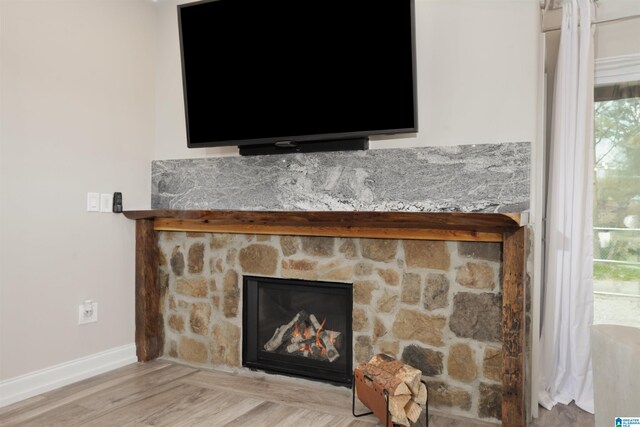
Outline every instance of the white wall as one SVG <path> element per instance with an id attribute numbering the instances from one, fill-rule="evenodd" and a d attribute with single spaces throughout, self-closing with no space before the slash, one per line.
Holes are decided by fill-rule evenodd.
<path id="1" fill-rule="evenodd" d="M 537 133 L 539 4 L 537 0 L 416 0 L 416 17 L 419 105 L 419 134 L 414 138 L 372 140 L 371 148 L 380 148 L 487 143 L 515 141 L 536 141 Z M 233 155 L 237 153 L 236 147 L 204 149 L 188 149 L 186 143 L 178 35 L 176 5 L 189 2 L 182 0 L 161 0 L 158 5 L 157 107 L 155 159 L 202 157 L 214 155 Z"/>
<path id="2" fill-rule="evenodd" d="M 154 126 L 155 6 L 150 0 L 69 0 L 1 0 L 0 5 L 1 105 L 0 162 L 0 380 L 6 379 L 134 342 L 134 223 L 115 213 L 86 213 L 86 192 L 91 191 L 108 193 L 122 191 L 126 209 L 149 208 L 150 162 L 153 155 Z M 85 298 L 99 302 L 99 322 L 79 327 L 77 307 Z"/>

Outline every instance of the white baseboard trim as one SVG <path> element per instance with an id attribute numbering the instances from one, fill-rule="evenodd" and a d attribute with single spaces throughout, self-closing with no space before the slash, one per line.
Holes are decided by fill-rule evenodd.
<path id="1" fill-rule="evenodd" d="M 6 380 L 0 382 L 0 408 L 57 388 L 106 372 L 137 362 L 135 344 L 128 344 L 50 367 Z"/>

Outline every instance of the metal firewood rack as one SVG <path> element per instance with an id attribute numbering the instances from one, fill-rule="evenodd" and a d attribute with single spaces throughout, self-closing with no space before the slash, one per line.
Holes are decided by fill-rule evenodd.
<path id="1" fill-rule="evenodd" d="M 396 423 L 392 423 L 389 408 L 388 391 L 378 384 L 365 374 L 356 370 L 352 378 L 352 413 L 354 417 L 361 417 L 373 414 L 381 421 L 385 421 L 385 427 L 397 427 Z M 358 399 L 371 411 L 359 414 L 356 414 L 355 405 L 356 395 L 357 393 Z M 425 411 L 426 427 L 429 424 L 428 403 L 424 405 Z M 365 384 L 365 380 L 369 381 L 373 384 L 373 388 Z M 421 380 L 422 383 L 426 386 L 425 382 Z"/>

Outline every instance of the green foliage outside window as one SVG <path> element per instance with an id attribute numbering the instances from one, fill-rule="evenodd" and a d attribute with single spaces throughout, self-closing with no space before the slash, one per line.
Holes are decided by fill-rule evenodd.
<path id="1" fill-rule="evenodd" d="M 604 260 L 614 260 L 639 264 L 630 265 L 596 262 L 594 266 L 594 276 L 596 280 L 640 281 L 640 212 L 640 82 L 599 92 L 607 99 L 598 101 L 598 89 L 596 89 L 596 97 L 594 123 L 595 157 L 594 228 L 594 258 Z M 607 230 L 612 227 L 617 230 Z"/>

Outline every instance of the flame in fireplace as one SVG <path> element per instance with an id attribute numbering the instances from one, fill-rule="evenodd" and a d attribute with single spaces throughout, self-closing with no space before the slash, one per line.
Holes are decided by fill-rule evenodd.
<path id="1" fill-rule="evenodd" d="M 335 361 L 340 356 L 335 346 L 336 337 L 339 339 L 341 333 L 329 329 L 325 329 L 326 319 L 325 317 L 321 323 L 313 314 L 307 316 L 304 312 L 303 320 L 295 319 L 295 321 L 276 329 L 272 338 L 265 344 L 264 348 L 268 351 L 276 351 L 286 354 L 296 354 L 318 360 L 327 360 L 331 362 Z"/>
<path id="2" fill-rule="evenodd" d="M 302 352 L 317 353 L 319 351 L 321 356 L 326 356 L 326 349 L 321 339 L 321 334 L 324 330 L 324 326 L 326 321 L 325 317 L 317 330 L 310 325 L 305 327 L 303 323 L 304 330 L 301 335 L 300 330 L 299 322 L 296 321 L 294 325 L 294 330 L 291 337 L 301 337 L 305 340 L 311 340 L 315 335 L 315 342 L 300 345 L 298 351 Z M 334 337 L 333 336 L 334 332 L 331 330 L 330 341 L 333 344 Z"/>
<path id="3" fill-rule="evenodd" d="M 294 337 L 300 337 L 301 335 L 299 331 L 298 324 L 298 323 L 296 320 L 294 327 L 294 331 L 292 335 Z"/>
<path id="4" fill-rule="evenodd" d="M 325 351 L 324 347 L 320 339 L 321 333 L 323 331 L 326 318 L 325 318 L 320 326 L 320 327 L 316 332 L 316 346 L 322 348 L 323 353 Z"/>

